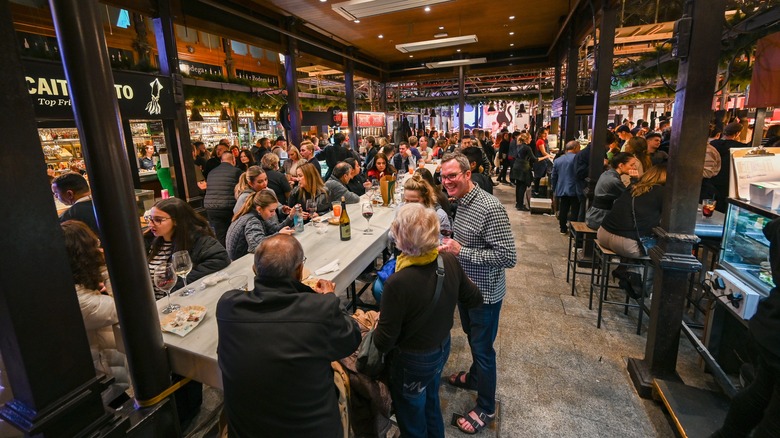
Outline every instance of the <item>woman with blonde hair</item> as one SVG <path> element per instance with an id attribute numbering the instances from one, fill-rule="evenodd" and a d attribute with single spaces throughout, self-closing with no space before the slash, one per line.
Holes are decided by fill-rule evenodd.
<path id="1" fill-rule="evenodd" d="M 293 206 L 297 204 L 303 205 L 305 210 L 306 200 L 316 200 L 316 214 L 322 214 L 327 213 L 331 208 L 331 200 L 327 189 L 316 167 L 310 163 L 305 163 L 297 167 L 298 184 L 292 191 L 289 197 L 288 205 Z M 308 213 L 304 212 L 304 217 L 307 218 Z"/>
<path id="2" fill-rule="evenodd" d="M 259 191 L 247 200 L 238 213 L 234 215 L 226 236 L 226 245 L 228 254 L 231 260 L 235 260 L 249 253 L 253 253 L 259 244 L 266 238 L 277 233 L 290 235 L 295 232 L 291 227 L 294 210 L 290 211 L 289 215 L 285 220 L 278 224 L 278 228 L 273 229 L 269 223 L 276 215 L 276 210 L 279 203 L 273 191 L 266 189 Z"/>
<path id="3" fill-rule="evenodd" d="M 447 238 L 451 235 L 451 224 L 448 215 L 439 204 L 437 198 L 435 189 L 425 180 L 421 174 L 416 173 L 410 178 L 408 178 L 404 184 L 404 203 L 419 203 L 426 207 L 435 211 L 439 221 L 440 229 Z"/>
<path id="4" fill-rule="evenodd" d="M 284 172 L 288 180 L 297 182 L 297 168 L 308 161 L 302 157 L 299 151 L 299 149 L 294 146 L 290 146 L 288 149 L 288 159 L 284 162 L 283 167 Z"/>
<path id="5" fill-rule="evenodd" d="M 466 276 L 455 255 L 438 252 L 439 238 L 439 221 L 432 210 L 417 204 L 407 204 L 400 207 L 391 228 L 401 253 L 397 259 L 395 271 L 385 282 L 379 321 L 373 338 L 376 348 L 382 352 L 396 351 L 389 363 L 389 386 L 401 435 L 411 437 L 444 437 L 444 427 L 439 399 L 439 387 L 442 369 L 448 358 L 450 349 L 450 337 L 455 307 L 458 303 L 466 309 L 482 305 L 482 297 L 478 287 Z"/>
<path id="6" fill-rule="evenodd" d="M 597 237 L 601 245 L 621 256 L 627 258 L 635 259 L 646 255 L 640 239 L 653 236 L 653 228 L 660 224 L 662 210 L 664 189 L 667 175 L 666 167 L 662 165 L 657 165 L 649 168 L 642 176 L 639 181 L 624 192 L 615 200 L 610 211 L 603 220 L 597 233 Z M 620 280 L 621 287 L 625 288 L 632 297 L 637 298 L 641 296 L 642 290 L 647 290 L 652 284 L 652 269 L 650 271 L 643 287 L 641 280 L 641 275 L 637 272 L 628 272 L 624 269 L 616 269 L 613 275 Z"/>
<path id="7" fill-rule="evenodd" d="M 234 192 L 234 196 L 237 200 L 232 213 L 236 214 L 243 206 L 248 198 L 255 193 L 268 187 L 268 179 L 264 170 L 258 166 L 250 166 L 240 177 L 238 182 L 235 187 Z"/>

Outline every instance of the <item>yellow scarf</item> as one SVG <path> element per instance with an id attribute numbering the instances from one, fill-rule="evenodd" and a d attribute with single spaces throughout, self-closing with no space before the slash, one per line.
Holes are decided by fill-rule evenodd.
<path id="1" fill-rule="evenodd" d="M 404 254 L 400 254 L 397 258 L 396 263 L 395 272 L 398 272 L 403 269 L 410 266 L 421 266 L 426 265 L 432 262 L 437 259 L 438 253 L 438 249 L 434 247 L 434 249 L 418 256 L 411 256 Z"/>

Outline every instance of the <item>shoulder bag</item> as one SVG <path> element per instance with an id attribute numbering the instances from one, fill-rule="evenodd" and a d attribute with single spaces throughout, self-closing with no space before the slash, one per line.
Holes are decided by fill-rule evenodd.
<path id="1" fill-rule="evenodd" d="M 657 237 L 654 235 L 650 235 L 642 237 L 638 230 L 638 225 L 636 217 L 634 203 L 635 199 L 632 195 L 632 213 L 634 224 L 635 231 L 637 235 L 637 239 L 640 245 L 640 250 L 644 256 L 649 256 L 649 252 L 652 247 L 656 246 L 657 242 Z"/>
<path id="2" fill-rule="evenodd" d="M 376 347 L 373 340 L 376 328 L 375 325 L 363 338 L 358 348 L 357 354 L 356 367 L 359 372 L 372 378 L 378 377 L 383 370 L 385 365 L 385 353 L 381 353 Z M 437 256 L 437 271 L 436 269 L 437 281 L 436 290 L 430 305 L 426 308 L 425 312 L 408 327 L 406 339 L 410 338 L 418 332 L 429 318 L 438 302 L 441 292 L 445 272 L 441 255 Z"/>

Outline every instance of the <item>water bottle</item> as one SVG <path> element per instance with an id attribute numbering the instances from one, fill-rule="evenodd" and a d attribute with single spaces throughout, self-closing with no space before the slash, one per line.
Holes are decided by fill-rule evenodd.
<path id="1" fill-rule="evenodd" d="M 294 228 L 297 233 L 303 232 L 304 230 L 304 224 L 301 206 L 298 204 L 295 208 L 295 211 L 293 220 L 294 224 Z"/>

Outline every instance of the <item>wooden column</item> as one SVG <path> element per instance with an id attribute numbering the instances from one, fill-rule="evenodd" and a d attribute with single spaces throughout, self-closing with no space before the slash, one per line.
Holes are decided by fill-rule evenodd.
<path id="1" fill-rule="evenodd" d="M 574 24 L 570 30 L 567 64 L 567 70 L 566 74 L 567 80 L 565 98 L 566 103 L 565 108 L 564 137 L 559 139 L 558 144 L 562 146 L 568 141 L 576 138 L 576 116 L 575 112 L 577 92 L 577 82 L 578 64 L 579 48 L 575 39 Z"/>
<path id="2" fill-rule="evenodd" d="M 462 139 L 464 135 L 465 105 L 465 80 L 464 67 L 459 65 L 458 70 L 458 84 L 459 90 L 458 103 L 459 123 L 458 130 L 459 134 L 459 138 Z"/>
<path id="3" fill-rule="evenodd" d="M 561 75 L 562 71 L 561 66 L 562 58 L 559 56 L 557 56 L 554 69 L 553 96 L 553 102 L 561 96 Z M 551 121 L 551 125 L 550 134 L 560 135 L 559 129 L 560 127 L 560 117 L 554 117 Z M 535 132 L 532 132 L 531 135 L 535 140 Z"/>
<path id="4" fill-rule="evenodd" d="M 287 102 L 289 110 L 290 126 L 290 132 L 288 142 L 295 145 L 300 145 L 302 140 L 300 104 L 298 95 L 297 78 L 297 64 L 298 54 L 297 39 L 287 36 L 283 36 L 285 54 L 285 77 L 287 96 Z M 287 18 L 286 29 L 290 32 L 295 32 L 296 21 L 293 17 Z"/>
<path id="5" fill-rule="evenodd" d="M 650 251 L 655 271 L 653 297 L 644 359 L 629 358 L 628 371 L 640 396 L 647 398 L 651 396 L 653 378 L 678 379 L 675 371 L 683 312 L 689 273 L 701 268 L 699 261 L 691 255 L 693 246 L 698 240 L 694 232 L 709 122 L 712 114 L 711 107 L 715 86 L 720 45 L 712 42 L 719 41 L 724 18 L 725 0 L 694 0 L 686 4 L 684 16 L 692 18 L 688 57 L 680 60 L 670 145 L 670 156 L 676 157 L 669 162 L 661 225 L 655 230 L 659 237 L 659 245 Z"/>
<path id="6" fill-rule="evenodd" d="M 613 53 L 615 34 L 615 28 L 617 24 L 617 10 L 607 2 L 602 10 L 598 45 L 596 49 L 596 87 L 594 95 L 594 102 L 592 130 L 592 139 L 590 147 L 588 193 L 589 204 L 592 203 L 595 185 L 603 171 L 603 158 L 606 148 L 606 136 L 608 120 L 611 79 L 613 64 Z"/>
<path id="7" fill-rule="evenodd" d="M 173 13 L 170 0 L 158 0 L 157 5 L 158 16 L 153 19 L 153 23 L 159 59 L 160 73 L 171 77 L 174 102 L 176 111 L 174 120 L 163 120 L 163 127 L 166 143 L 174 171 L 172 175 L 176 195 L 197 207 L 202 203 L 201 192 L 197 185 L 194 160 L 192 156 L 190 135 L 184 99 L 182 79 L 179 63 L 173 19 Z"/>

